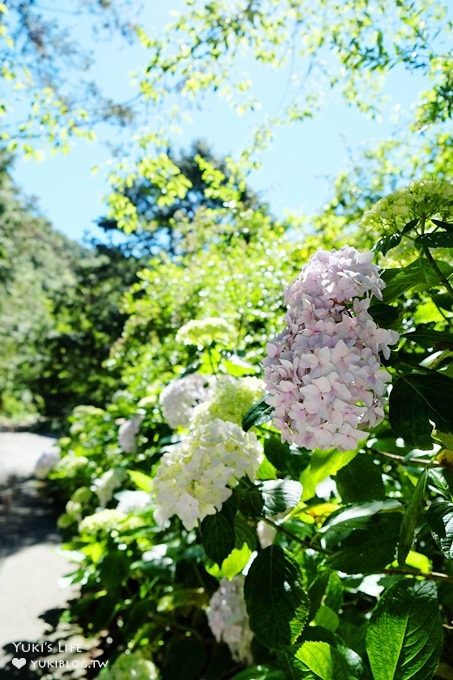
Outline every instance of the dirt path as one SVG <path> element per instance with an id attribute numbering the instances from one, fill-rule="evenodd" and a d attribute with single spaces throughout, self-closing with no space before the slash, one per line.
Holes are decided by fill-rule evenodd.
<path id="1" fill-rule="evenodd" d="M 53 629 L 68 599 L 77 595 L 75 590 L 62 588 L 64 577 L 72 568 L 59 549 L 60 539 L 56 529 L 56 516 L 50 504 L 46 501 L 41 482 L 34 480 L 32 474 L 35 463 L 43 451 L 50 451 L 55 441 L 51 438 L 29 433 L 0 433 L 0 680 L 14 679 L 86 677 L 82 667 L 87 661 L 87 643 L 66 625 Z M 54 665 L 63 660 L 65 665 Z"/>

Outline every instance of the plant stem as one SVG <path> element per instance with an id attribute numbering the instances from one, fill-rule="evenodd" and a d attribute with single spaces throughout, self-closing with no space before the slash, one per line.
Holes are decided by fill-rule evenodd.
<path id="1" fill-rule="evenodd" d="M 428 248 L 424 248 L 424 252 L 432 268 L 436 273 L 441 282 L 442 282 L 451 296 L 453 297 L 453 288 L 448 279 L 442 272 L 438 266 L 436 262 Z"/>
<path id="2" fill-rule="evenodd" d="M 404 465 L 411 465 L 427 467 L 441 467 L 438 463 L 433 462 L 433 460 L 429 459 L 408 459 L 403 456 L 395 454 L 374 449 L 371 449 L 372 453 L 379 455 Z"/>
<path id="3" fill-rule="evenodd" d="M 307 548 L 313 549 L 314 551 L 319 552 L 326 555 L 330 555 L 332 553 L 318 545 L 314 545 L 310 540 L 304 539 L 298 536 L 288 529 L 283 525 L 279 524 L 268 518 L 263 518 L 266 523 L 292 540 L 297 542 Z"/>
<path id="4" fill-rule="evenodd" d="M 453 576 L 449 576 L 446 574 L 438 572 L 423 572 L 415 570 L 403 568 L 390 567 L 381 570 L 376 573 L 381 573 L 391 575 L 399 575 L 397 574 L 405 575 L 418 576 L 424 578 L 428 580 L 436 580 L 453 583 Z"/>

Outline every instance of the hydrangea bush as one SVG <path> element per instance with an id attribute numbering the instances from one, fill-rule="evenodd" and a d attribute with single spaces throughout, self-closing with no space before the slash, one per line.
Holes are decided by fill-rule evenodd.
<path id="1" fill-rule="evenodd" d="M 75 560 L 73 579 L 82 593 L 69 612 L 86 633 L 100 635 L 100 647 L 110 659 L 110 677 L 158 677 L 164 680 L 269 680 L 273 679 L 370 680 L 449 678 L 452 672 L 453 562 L 453 375 L 451 219 L 451 187 L 438 183 L 423 182 L 382 200 L 363 219 L 377 235 L 373 254 L 341 244 L 300 252 L 288 241 L 288 258 L 275 258 L 265 292 L 263 271 L 253 279 L 264 258 L 262 244 L 230 233 L 223 253 L 230 278 L 216 288 L 219 273 L 212 281 L 212 299 L 203 268 L 210 257 L 220 272 L 224 262 L 217 259 L 219 244 L 207 245 L 185 263 L 202 277 L 182 297 L 178 266 L 167 263 L 142 277 L 145 282 L 162 280 L 162 295 L 170 306 L 161 313 L 156 293 L 146 304 L 141 289 L 121 344 L 112 356 L 124 351 L 124 384 L 105 409 L 80 408 L 71 418 L 71 433 L 60 442 L 60 459 L 49 473 L 49 483 L 64 499 L 67 507 L 60 522 Z M 137 351 L 145 309 L 154 325 L 154 339 Z M 263 248 L 276 254 L 276 235 L 268 233 Z M 133 435 L 124 444 L 127 423 Z M 394 266 L 403 252 L 405 265 Z M 403 197 L 411 210 L 402 213 Z M 140 354 L 134 367 L 129 357 Z M 172 278 L 163 276 L 173 265 Z"/>

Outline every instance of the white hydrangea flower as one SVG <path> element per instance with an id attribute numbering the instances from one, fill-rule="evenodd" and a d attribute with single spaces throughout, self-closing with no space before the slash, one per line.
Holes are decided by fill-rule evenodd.
<path id="1" fill-rule="evenodd" d="M 105 507 L 112 497 L 115 489 L 119 487 L 123 483 L 127 476 L 127 472 L 122 468 L 112 468 L 103 474 L 93 482 L 92 489 L 97 495 L 99 500 L 99 504 L 101 508 Z"/>
<path id="2" fill-rule="evenodd" d="M 235 577 L 231 580 L 224 578 L 221 581 L 218 589 L 211 598 L 207 612 L 208 622 L 212 632 L 218 642 L 225 642 L 228 646 L 234 659 L 250 665 L 253 661 L 251 650 L 251 643 L 254 635 L 250 629 L 243 592 L 244 577 L 240 575 Z"/>
<path id="3" fill-rule="evenodd" d="M 124 452 L 131 453 L 136 449 L 136 437 L 139 431 L 144 418 L 143 415 L 136 415 L 131 418 L 120 425 L 118 433 L 118 439 L 120 446 Z"/>
<path id="4" fill-rule="evenodd" d="M 172 382 L 163 390 L 160 396 L 160 402 L 165 420 L 173 428 L 180 427 L 188 427 L 194 408 L 209 397 L 212 380 L 211 376 L 205 376 L 197 373 L 193 373 Z"/>
<path id="5" fill-rule="evenodd" d="M 150 660 L 146 659 L 139 653 L 129 653 L 125 652 L 119 656 L 110 667 L 101 673 L 100 677 L 110 680 L 158 680 L 159 676 L 156 666 Z"/>
<path id="6" fill-rule="evenodd" d="M 98 511 L 91 515 L 86 516 L 79 524 L 79 533 L 94 534 L 100 531 L 109 531 L 117 527 L 119 523 L 126 518 L 126 515 L 116 509 L 104 509 Z"/>
<path id="7" fill-rule="evenodd" d="M 49 473 L 57 464 L 59 460 L 59 454 L 55 451 L 43 452 L 36 462 L 34 468 L 34 475 L 36 478 L 41 480 L 46 479 Z"/>
<path id="8" fill-rule="evenodd" d="M 397 332 L 379 328 L 368 313 L 370 293 L 379 298 L 384 285 L 375 266 L 371 264 L 371 253 L 360 254 L 352 248 L 347 247 L 337 251 L 317 253 L 304 268 L 296 281 L 287 291 L 286 298 L 289 308 L 286 316 L 287 327 L 267 348 L 268 356 L 265 362 L 265 380 L 269 394 L 265 401 L 274 409 L 274 423 L 281 431 L 283 440 L 308 448 L 327 449 L 333 447 L 343 450 L 354 449 L 365 435 L 364 428 L 374 426 L 384 418 L 384 397 L 390 377 L 387 371 L 381 366 L 379 352 L 388 357 L 390 353 L 389 345 L 395 344 L 399 337 Z"/>
<path id="9" fill-rule="evenodd" d="M 80 469 L 85 467 L 89 465 L 89 461 L 87 457 L 83 456 L 76 456 L 73 452 L 69 452 L 68 455 L 62 457 L 58 461 L 55 467 L 55 471 L 64 476 L 70 478 L 76 477 L 80 470 Z"/>
<path id="10" fill-rule="evenodd" d="M 176 341 L 185 345 L 193 345 L 201 347 L 206 347 L 215 342 L 226 345 L 230 344 L 233 341 L 235 333 L 234 329 L 230 323 L 224 319 L 219 317 L 209 317 L 199 320 L 192 320 L 188 322 L 179 329 L 176 335 Z"/>
<path id="11" fill-rule="evenodd" d="M 186 529 L 191 530 L 205 517 L 218 511 L 222 505 L 231 495 L 231 490 L 243 476 L 248 475 L 251 479 L 255 477 L 262 453 L 262 447 L 253 433 L 246 433 L 236 424 L 218 419 L 214 419 L 195 428 L 186 440 L 169 448 L 162 457 L 153 484 L 153 493 L 156 507 L 155 518 L 159 524 L 166 525 L 171 516 L 176 515 L 180 517 Z"/>
<path id="12" fill-rule="evenodd" d="M 196 426 L 197 424 L 218 418 L 227 421 L 240 425 L 245 414 L 265 393 L 265 385 L 264 381 L 255 377 L 250 377 L 236 378 L 229 376 L 219 376 L 213 386 L 211 395 L 208 400 L 196 407 L 193 412 L 192 423 Z"/>
<path id="13" fill-rule="evenodd" d="M 151 498 L 149 494 L 144 491 L 138 490 L 126 490 L 114 495 L 120 500 L 117 506 L 118 511 L 128 514 L 132 512 L 143 510 L 151 504 Z"/>

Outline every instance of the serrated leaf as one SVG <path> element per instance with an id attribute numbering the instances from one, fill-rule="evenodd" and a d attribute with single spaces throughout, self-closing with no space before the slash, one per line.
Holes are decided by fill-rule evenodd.
<path id="1" fill-rule="evenodd" d="M 283 550 L 280 546 L 272 545 L 261 551 L 253 562 L 246 577 L 244 587 L 244 594 L 251 628 L 259 641 L 272 649 L 276 649 L 293 644 L 301 634 L 307 620 L 310 606 L 309 598 L 303 586 L 302 577 L 299 566 L 288 553 Z"/>
<path id="2" fill-rule="evenodd" d="M 434 371 L 431 375 L 408 374 L 399 378 L 393 386 L 389 401 L 389 414 L 390 422 L 395 433 L 403 438 L 409 443 L 416 446 L 430 448 L 432 443 L 431 434 L 433 427 L 430 421 L 434 422 L 437 429 L 449 433 L 453 432 L 453 410 L 450 406 L 453 402 L 453 380 Z"/>
<path id="3" fill-rule="evenodd" d="M 368 454 L 359 454 L 349 463 L 338 472 L 335 479 L 337 487 L 343 501 L 347 503 L 374 500 L 381 500 L 385 498 L 385 490 L 380 469 L 373 461 L 372 457 Z M 366 478 L 366 484 L 363 483 Z"/>
<path id="4" fill-rule="evenodd" d="M 347 680 L 352 680 L 353 676 L 350 673 L 348 665 L 339 652 L 332 646 L 325 642 L 317 641 L 306 641 L 296 653 L 297 667 L 301 672 L 301 678 L 309 680 Z"/>
<path id="5" fill-rule="evenodd" d="M 287 511 L 296 506 L 300 499 L 302 492 L 302 486 L 299 482 L 291 480 L 270 480 L 258 484 L 263 501 L 263 514 L 269 516 L 275 515 Z"/>
<path id="6" fill-rule="evenodd" d="M 209 515 L 202 521 L 200 529 L 203 546 L 207 556 L 215 562 L 220 565 L 229 554 L 231 553 L 235 546 L 235 529 L 234 522 L 223 513 L 219 512 L 214 515 Z"/>
<path id="7" fill-rule="evenodd" d="M 442 247 L 449 248 L 453 247 L 453 232 L 433 232 L 418 236 L 414 241 L 415 245 L 423 247 L 434 248 Z"/>
<path id="8" fill-rule="evenodd" d="M 381 275 L 387 286 L 383 289 L 383 302 L 387 303 L 398 297 L 406 291 L 411 289 L 422 290 L 426 290 L 439 283 L 437 276 L 430 268 L 426 266 L 426 262 L 423 258 L 419 258 L 403 269 L 394 269 L 384 270 Z"/>
<path id="9" fill-rule="evenodd" d="M 374 252 L 380 252 L 384 255 L 390 250 L 400 244 L 402 236 L 400 233 L 392 233 L 394 234 L 387 235 L 383 237 L 377 242 L 373 248 Z"/>
<path id="10" fill-rule="evenodd" d="M 403 579 L 384 592 L 371 617 L 367 635 L 367 649 L 374 680 L 427 680 L 433 677 L 437 668 L 442 647 L 442 629 L 438 606 L 437 593 L 434 583 L 427 581 L 421 582 Z"/>
<path id="11" fill-rule="evenodd" d="M 346 465 L 357 455 L 358 451 L 339 451 L 335 449 L 331 451 L 313 451 L 309 465 L 303 472 L 300 478 L 303 488 L 302 500 L 307 500 L 311 498 L 315 495 L 317 485 L 329 476 L 334 474 L 340 469 Z"/>
<path id="12" fill-rule="evenodd" d="M 406 508 L 401 525 L 398 549 L 398 563 L 404 566 L 405 562 L 413 543 L 415 531 L 419 523 L 424 505 L 424 501 L 427 479 L 427 473 L 425 470 L 421 475 L 418 481 L 411 498 Z"/>
<path id="13" fill-rule="evenodd" d="M 428 510 L 427 515 L 427 521 L 436 542 L 439 546 L 442 552 L 447 559 L 453 560 L 453 503 L 446 501 L 434 501 Z"/>
<path id="14" fill-rule="evenodd" d="M 271 420 L 272 412 L 272 407 L 266 403 L 263 396 L 263 398 L 251 407 L 244 416 L 242 423 L 242 427 L 244 431 L 249 431 L 251 427 L 265 423 Z"/>

